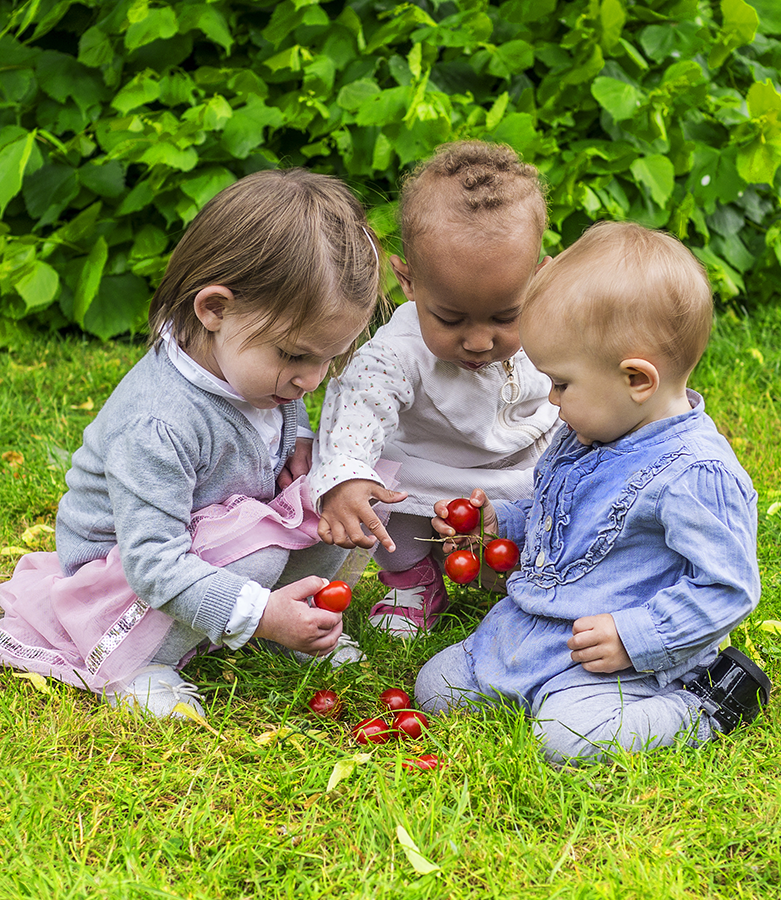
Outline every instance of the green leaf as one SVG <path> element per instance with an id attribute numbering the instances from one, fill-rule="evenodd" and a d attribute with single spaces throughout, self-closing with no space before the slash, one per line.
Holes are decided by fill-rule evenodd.
<path id="1" fill-rule="evenodd" d="M 501 122 L 490 135 L 495 141 L 507 143 L 520 153 L 528 156 L 526 151 L 530 144 L 538 138 L 535 126 L 535 118 L 527 113 L 510 113 L 502 118 Z"/>
<path id="2" fill-rule="evenodd" d="M 160 141 L 147 148 L 141 156 L 140 161 L 150 166 L 161 165 L 182 171 L 191 171 L 197 164 L 199 160 L 197 151 L 192 147 L 182 149 L 171 143 Z"/>
<path id="3" fill-rule="evenodd" d="M 114 50 L 109 38 L 97 25 L 87 29 L 79 40 L 78 51 L 78 61 L 89 67 L 98 68 L 111 62 L 114 56 Z"/>
<path id="4" fill-rule="evenodd" d="M 35 132 L 30 132 L 24 136 L 7 144 L 0 151 L 0 216 L 3 214 L 8 203 L 17 195 L 21 188 L 23 176 L 34 145 Z"/>
<path id="5" fill-rule="evenodd" d="M 110 160 L 102 163 L 90 160 L 77 171 L 79 182 L 96 194 L 103 197 L 114 198 L 119 197 L 125 189 L 124 171 L 122 166 L 117 160 Z"/>
<path id="6" fill-rule="evenodd" d="M 110 104 L 121 113 L 125 115 L 131 110 L 156 100 L 160 97 L 161 89 L 160 82 L 155 73 L 147 71 L 138 74 L 120 90 Z"/>
<path id="7" fill-rule="evenodd" d="M 46 94 L 61 103 L 65 103 L 68 98 L 72 98 L 80 110 L 85 111 L 102 101 L 105 90 L 100 75 L 87 68 L 70 55 L 51 50 L 41 52 L 36 65 L 36 73 L 39 85 Z"/>
<path id="8" fill-rule="evenodd" d="M 362 104 L 381 93 L 381 89 L 374 79 L 366 78 L 362 78 L 350 83 L 344 86 L 340 89 L 336 98 L 337 104 L 342 108 L 352 112 L 357 111 Z"/>
<path id="9" fill-rule="evenodd" d="M 37 260 L 33 265 L 31 271 L 15 282 L 14 286 L 16 290 L 24 300 L 29 313 L 47 306 L 54 300 L 59 289 L 59 276 L 55 269 L 43 261 Z"/>
<path id="10" fill-rule="evenodd" d="M 229 56 L 234 43 L 234 39 L 231 33 L 226 19 L 222 12 L 213 5 L 203 3 L 191 6 L 184 6 L 179 13 L 179 27 L 182 32 L 192 29 L 198 29 L 212 41 L 222 47 Z"/>
<path id="11" fill-rule="evenodd" d="M 164 40 L 172 37 L 178 33 L 178 23 L 175 11 L 168 6 L 160 8 L 149 8 L 145 6 L 144 15 L 130 24 L 125 35 L 124 43 L 128 50 L 133 50 L 160 39 Z M 134 9 L 140 9 L 137 5 Z"/>
<path id="12" fill-rule="evenodd" d="M 743 0 L 721 0 L 721 9 L 723 17 L 723 26 L 716 43 L 710 53 L 708 60 L 709 66 L 714 69 L 720 67 L 733 52 L 740 47 L 750 44 L 754 39 L 759 22 L 759 18 L 755 9 Z"/>
<path id="13" fill-rule="evenodd" d="M 656 154 L 635 159 L 630 166 L 632 173 L 637 180 L 648 188 L 651 197 L 660 207 L 665 207 L 671 197 L 674 185 L 674 167 L 668 158 L 660 154 Z"/>
<path id="14" fill-rule="evenodd" d="M 246 105 L 234 110 L 232 118 L 227 122 L 222 132 L 221 142 L 228 152 L 237 159 L 246 159 L 254 150 L 263 145 L 267 128 L 281 127 L 284 123 L 284 116 L 278 108 L 266 105 L 261 98 L 250 96 Z"/>
<path id="15" fill-rule="evenodd" d="M 79 193 L 79 184 L 75 169 L 67 164 L 53 162 L 36 171 L 34 175 L 25 178 L 23 188 L 26 207 L 31 216 L 38 220 L 40 225 L 48 225 L 55 221 L 63 210 Z"/>
<path id="16" fill-rule="evenodd" d="M 600 22 L 602 29 L 602 47 L 609 51 L 613 49 L 620 39 L 626 19 L 626 13 L 620 0 L 602 0 L 600 8 Z"/>
<path id="17" fill-rule="evenodd" d="M 146 321 L 146 310 L 150 294 L 147 282 L 142 278 L 131 273 L 106 276 L 101 282 L 97 296 L 84 317 L 83 328 L 104 341 L 128 332 L 132 334 L 143 329 Z"/>
<path id="18" fill-rule="evenodd" d="M 642 99 L 642 93 L 632 85 L 620 80 L 608 77 L 596 77 L 591 86 L 591 93 L 597 101 L 617 122 L 630 118 L 635 115 Z"/>
<path id="19" fill-rule="evenodd" d="M 84 263 L 75 293 L 73 315 L 76 322 L 83 328 L 85 327 L 85 317 L 93 301 L 97 294 L 108 257 L 108 248 L 105 240 L 102 236 L 97 238 Z"/>
<path id="20" fill-rule="evenodd" d="M 490 131 L 494 130 L 501 122 L 507 108 L 510 99 L 508 93 L 504 91 L 496 100 L 489 111 L 486 117 L 486 129 Z"/>
<path id="21" fill-rule="evenodd" d="M 378 94 L 372 96 L 361 105 L 356 116 L 356 122 L 360 125 L 383 125 L 400 122 L 411 107 L 410 90 L 406 87 L 397 87 L 382 91 Z"/>
<path id="22" fill-rule="evenodd" d="M 781 7 L 776 0 L 749 0 L 750 5 L 757 11 L 759 20 L 758 31 L 763 34 L 772 35 L 781 35 Z"/>
<path id="23" fill-rule="evenodd" d="M 193 199 L 199 208 L 203 206 L 218 193 L 236 180 L 236 176 L 231 172 L 223 167 L 216 166 L 199 171 L 197 175 L 181 182 L 180 186 L 182 191 L 188 196 Z"/>
<path id="24" fill-rule="evenodd" d="M 158 256 L 164 253 L 168 245 L 168 236 L 164 231 L 150 224 L 145 224 L 135 233 L 130 253 L 130 259 L 145 259 Z"/>
<path id="25" fill-rule="evenodd" d="M 74 245 L 83 251 L 88 246 L 92 246 L 96 227 L 102 211 L 102 203 L 97 201 L 82 211 L 70 221 L 56 231 L 54 236 L 62 243 Z"/>
<path id="26" fill-rule="evenodd" d="M 510 0 L 501 4 L 499 14 L 503 21 L 518 23 L 526 25 L 544 18 L 555 11 L 557 4 L 557 0 Z"/>

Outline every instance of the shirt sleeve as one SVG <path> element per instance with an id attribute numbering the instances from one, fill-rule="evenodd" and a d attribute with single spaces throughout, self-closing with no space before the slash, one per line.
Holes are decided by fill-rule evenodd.
<path id="1" fill-rule="evenodd" d="M 526 523 L 533 501 L 530 499 L 513 502 L 498 500 L 492 502 L 497 515 L 499 532 L 500 536 L 511 539 L 520 549 L 524 548 Z"/>
<path id="2" fill-rule="evenodd" d="M 660 590 L 641 606 L 612 613 L 619 635 L 636 670 L 644 672 L 658 672 L 678 666 L 687 659 L 721 640 L 756 607 L 760 594 L 756 541 L 756 493 L 720 463 L 710 461 L 696 464 L 672 480 L 663 490 L 657 502 L 657 519 L 664 527 L 666 545 L 686 560 L 684 573 L 677 583 Z"/>
<path id="3" fill-rule="evenodd" d="M 371 342 L 363 346 L 342 375 L 331 380 L 327 388 L 314 448 L 310 484 L 315 501 L 337 484 L 354 479 L 367 479 L 385 485 L 374 469 L 387 440 L 398 428 L 400 411 L 411 406 L 414 400 L 414 391 L 395 353 L 385 344 Z"/>
<path id="4" fill-rule="evenodd" d="M 249 641 L 255 633 L 267 605 L 270 595 L 270 590 L 252 581 L 248 581 L 242 588 L 239 594 L 231 616 L 225 629 L 222 642 L 231 649 L 238 649 Z"/>
<path id="5" fill-rule="evenodd" d="M 247 579 L 211 565 L 190 552 L 191 538 L 188 528 L 192 513 L 193 496 L 197 475 L 197 447 L 188 447 L 185 439 L 160 420 L 150 419 L 130 423 L 107 439 L 104 466 L 122 565 L 130 587 L 144 602 L 184 622 L 216 643 L 220 643 L 239 594 Z"/>

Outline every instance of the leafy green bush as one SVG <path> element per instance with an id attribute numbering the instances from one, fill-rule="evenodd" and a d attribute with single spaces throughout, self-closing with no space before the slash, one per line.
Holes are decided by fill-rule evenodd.
<path id="1" fill-rule="evenodd" d="M 781 95 L 779 91 L 781 16 L 776 0 L 637 0 L 431 0 L 414 4 L 366 0 L 180 0 L 166 4 L 155 0 L 0 0 L 0 323 L 26 318 L 57 328 L 71 322 L 102 338 L 143 328 L 148 299 L 174 243 L 200 206 L 222 187 L 248 172 L 279 165 L 302 165 L 343 176 L 372 208 L 372 221 L 387 242 L 395 241 L 393 201 L 400 173 L 443 141 L 473 136 L 509 143 L 542 170 L 549 186 L 552 222 L 545 249 L 554 253 L 599 218 L 629 218 L 670 230 L 687 241 L 708 266 L 720 299 L 754 305 L 772 301 L 781 273 Z"/>

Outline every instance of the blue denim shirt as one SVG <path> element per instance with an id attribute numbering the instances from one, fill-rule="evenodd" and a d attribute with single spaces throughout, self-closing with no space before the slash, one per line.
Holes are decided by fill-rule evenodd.
<path id="1" fill-rule="evenodd" d="M 532 616 L 571 621 L 584 616 L 610 612 L 636 672 L 655 673 L 663 685 L 712 657 L 720 640 L 755 608 L 761 594 L 756 550 L 757 496 L 750 479 L 704 409 L 702 397 L 689 390 L 692 411 L 648 425 L 609 444 L 581 445 L 570 430 L 563 426 L 536 467 L 533 500 L 496 504 L 501 532 L 522 547 L 520 569 L 508 579 L 508 594 L 519 609 Z"/>

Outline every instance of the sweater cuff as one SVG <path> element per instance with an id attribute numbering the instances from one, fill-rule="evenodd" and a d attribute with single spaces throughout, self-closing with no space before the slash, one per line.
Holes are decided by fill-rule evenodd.
<path id="1" fill-rule="evenodd" d="M 218 644 L 222 643 L 224 634 L 235 607 L 237 599 L 242 588 L 247 581 L 223 569 L 218 569 L 210 578 L 207 591 L 191 623 L 193 629 L 206 635 L 213 643 Z"/>

